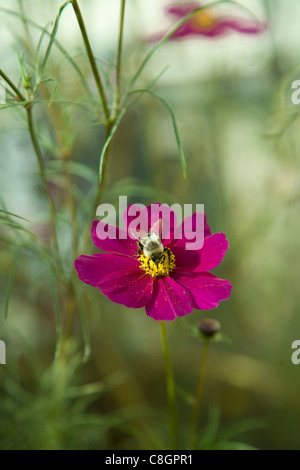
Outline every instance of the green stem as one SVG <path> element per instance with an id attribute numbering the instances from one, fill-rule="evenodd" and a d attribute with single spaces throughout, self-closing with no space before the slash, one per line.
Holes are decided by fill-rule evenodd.
<path id="1" fill-rule="evenodd" d="M 169 409 L 169 420 L 170 432 L 172 440 L 172 450 L 176 450 L 179 448 L 178 425 L 177 409 L 175 384 L 173 372 L 170 357 L 167 340 L 165 326 L 164 322 L 160 320 L 161 336 L 165 364 L 166 380 L 167 390 Z"/>
<path id="2" fill-rule="evenodd" d="M 98 90 L 102 103 L 106 120 L 109 121 L 110 115 L 106 97 L 104 91 L 101 79 L 91 47 L 87 34 L 82 15 L 77 0 L 72 0 L 71 2 L 82 34 L 83 39 L 87 52 L 89 60 L 94 76 Z"/>
<path id="3" fill-rule="evenodd" d="M 56 36 L 58 28 L 60 17 L 65 7 L 70 3 L 71 3 L 71 0 L 67 0 L 59 9 L 57 16 L 53 25 L 52 31 L 50 35 L 50 40 L 48 46 L 46 50 L 45 55 L 40 68 L 40 75 L 43 75 L 44 70 L 46 66 L 46 64 L 50 55 L 51 50 L 52 46 L 55 41 Z"/>
<path id="4" fill-rule="evenodd" d="M 28 46 L 29 53 L 32 50 L 33 46 L 32 40 L 28 24 L 27 18 L 26 18 L 24 9 L 23 2 L 22 0 L 18 0 L 18 3 L 22 21 L 24 26 L 25 34 L 28 42 L 27 46 Z"/>
<path id="5" fill-rule="evenodd" d="M 209 340 L 207 339 L 204 343 L 200 366 L 199 374 L 194 403 L 192 410 L 191 419 L 191 445 L 190 450 L 195 450 L 197 447 L 198 437 L 199 419 L 199 415 L 200 407 L 203 391 L 203 387 L 205 379 L 207 361 L 209 345 Z"/>
<path id="6" fill-rule="evenodd" d="M 0 75 L 7 83 L 17 96 L 18 97 L 20 101 L 26 101 L 26 99 L 25 97 L 18 89 L 9 78 L 1 69 L 0 71 Z"/>
<path id="7" fill-rule="evenodd" d="M 96 215 L 97 209 L 100 204 L 102 200 L 105 187 L 106 183 L 106 178 L 107 170 L 106 172 L 107 165 L 107 161 L 109 156 L 110 148 L 110 144 L 109 144 L 106 151 L 105 157 L 103 162 L 102 173 L 102 178 L 100 184 L 98 185 L 98 189 L 97 193 L 92 210 L 93 210 L 91 217 L 95 217 Z M 88 224 L 83 235 L 83 251 L 84 253 L 90 240 L 90 228 Z M 111 124 L 107 126 L 106 130 L 105 143 L 109 137 L 111 130 L 112 126 L 112 122 Z"/>
<path id="8" fill-rule="evenodd" d="M 49 205 L 53 227 L 53 234 L 54 246 L 57 254 L 59 257 L 59 249 L 56 231 L 57 217 L 55 205 L 49 187 L 46 176 L 46 173 L 43 159 L 40 147 L 37 138 L 33 123 L 32 112 L 32 107 L 30 103 L 26 108 L 28 126 L 32 143 L 36 154 L 39 166 L 40 174 L 47 197 Z"/>
<path id="9" fill-rule="evenodd" d="M 115 128 L 121 119 L 124 113 L 119 114 L 119 110 L 121 91 L 121 67 L 123 44 L 123 36 L 124 26 L 125 8 L 126 0 L 121 0 L 120 24 L 119 31 L 118 45 L 116 69 L 116 91 L 114 109 L 111 119 L 109 119 L 109 112 L 107 116 L 107 122 L 105 123 L 106 129 L 106 133 L 103 150 L 101 154 L 99 174 L 100 176 L 100 183 L 99 185 L 92 216 L 94 216 L 98 206 L 102 202 L 103 193 L 105 189 L 106 181 L 107 165 L 109 157 L 111 140 Z M 86 45 L 91 64 L 93 68 L 94 60 L 87 37 L 82 31 L 83 36 L 87 41 Z M 84 248 L 89 236 L 89 228 L 83 236 L 83 240 Z M 78 7 L 76 0 L 71 0 L 76 14 L 75 3 Z"/>
<path id="10" fill-rule="evenodd" d="M 74 259 L 77 257 L 78 237 L 78 226 L 76 214 L 76 204 L 73 193 L 72 186 L 72 178 L 70 173 L 68 164 L 69 162 L 69 153 L 63 153 L 63 170 L 65 178 L 66 188 L 66 196 L 69 207 L 71 221 L 72 231 L 72 256 Z"/>
<path id="11" fill-rule="evenodd" d="M 124 21 L 125 13 L 125 6 L 126 0 L 121 0 L 120 24 L 119 32 L 118 49 L 117 57 L 116 72 L 116 82 L 117 86 L 116 91 L 116 95 L 115 112 L 117 115 L 120 101 L 121 89 L 121 62 L 122 58 L 123 40 Z"/>
<path id="12" fill-rule="evenodd" d="M 41 177 L 46 194 L 49 205 L 52 221 L 53 226 L 53 230 L 54 244 L 57 255 L 59 256 L 59 250 L 56 232 L 56 226 L 57 218 L 55 206 L 47 181 L 45 168 L 41 150 L 38 141 L 34 127 L 33 123 L 32 110 L 32 103 L 25 98 L 25 97 L 18 89 L 4 72 L 0 69 L 0 75 L 7 83 L 14 92 L 20 101 L 24 102 L 24 106 L 26 111 L 27 117 L 27 121 L 30 135 L 31 139 L 37 158 Z"/>

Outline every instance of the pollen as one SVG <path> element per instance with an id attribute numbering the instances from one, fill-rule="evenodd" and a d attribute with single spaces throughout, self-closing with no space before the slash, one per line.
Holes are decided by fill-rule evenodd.
<path id="1" fill-rule="evenodd" d="M 175 267 L 175 257 L 169 248 L 165 248 L 163 253 L 162 253 L 154 260 L 148 257 L 143 254 L 137 259 L 140 261 L 140 268 L 144 269 L 146 273 L 150 274 L 154 278 L 159 276 L 161 277 L 168 276 L 172 271 Z"/>
<path id="2" fill-rule="evenodd" d="M 203 10 L 196 14 L 191 20 L 191 21 L 196 28 L 203 29 L 208 29 L 212 27 L 216 22 L 216 17 L 210 12 L 206 10 Z"/>

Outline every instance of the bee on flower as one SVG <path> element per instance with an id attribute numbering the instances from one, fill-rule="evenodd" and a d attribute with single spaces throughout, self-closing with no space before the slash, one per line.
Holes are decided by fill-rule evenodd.
<path id="1" fill-rule="evenodd" d="M 97 288 L 112 301 L 133 308 L 145 307 L 146 314 L 156 320 L 173 320 L 177 317 L 184 316 L 196 309 L 205 310 L 217 307 L 221 301 L 230 298 L 232 286 L 229 281 L 217 277 L 209 272 L 220 264 L 228 248 L 228 242 L 224 233 L 212 234 L 204 214 L 196 212 L 183 220 L 182 224 L 178 227 L 176 215 L 169 207 L 162 204 L 153 204 L 142 209 L 130 204 L 124 214 L 124 220 L 127 225 L 125 231 L 115 226 L 113 231 L 116 236 L 112 239 L 108 237 L 103 239 L 97 235 L 107 225 L 103 221 L 93 220 L 91 234 L 94 245 L 103 252 L 89 256 L 81 255 L 75 261 L 75 267 L 81 280 L 86 283 Z M 195 228 L 200 217 L 204 220 L 202 248 L 186 249 L 195 237 Z M 131 219 L 129 212 L 133 207 L 146 222 L 148 229 L 141 232 L 131 227 Z M 167 232 L 162 234 L 163 217 L 159 215 L 160 211 L 168 215 L 169 223 Z M 159 209 L 153 218 L 153 206 Z M 175 237 L 177 232 L 183 235 L 179 238 Z"/>

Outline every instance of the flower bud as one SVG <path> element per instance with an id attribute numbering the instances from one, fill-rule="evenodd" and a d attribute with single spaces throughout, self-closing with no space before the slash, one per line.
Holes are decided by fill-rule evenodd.
<path id="1" fill-rule="evenodd" d="M 211 318 L 205 318 L 200 321 L 199 325 L 199 329 L 202 334 L 207 338 L 211 338 L 217 334 L 220 331 L 221 327 L 220 323 L 216 320 Z"/>

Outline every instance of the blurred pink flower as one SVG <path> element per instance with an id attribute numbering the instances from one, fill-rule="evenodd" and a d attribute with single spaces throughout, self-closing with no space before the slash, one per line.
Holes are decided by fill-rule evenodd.
<path id="1" fill-rule="evenodd" d="M 267 26 L 265 22 L 261 22 L 257 20 L 238 17 L 221 16 L 217 14 L 217 8 L 207 8 L 201 11 L 200 11 L 188 20 L 173 33 L 169 40 L 183 39 L 187 37 L 204 36 L 210 38 L 215 38 L 223 36 L 230 33 L 232 30 L 242 34 L 253 35 L 261 33 L 266 30 Z M 204 5 L 199 3 L 191 2 L 186 4 L 176 3 L 168 5 L 165 10 L 167 14 L 173 16 L 178 21 L 185 16 Z M 160 32 L 151 36 L 147 41 L 156 42 L 162 39 L 167 32 Z"/>
<path id="2" fill-rule="evenodd" d="M 227 300 L 230 296 L 232 287 L 230 283 L 209 273 L 213 269 L 221 262 L 228 248 L 228 244 L 225 234 L 221 233 L 212 235 L 204 214 L 197 213 L 185 218 L 181 226 L 177 227 L 177 221 L 175 213 L 167 206 L 156 204 L 154 205 L 168 215 L 170 222 L 167 235 L 161 238 L 164 250 L 162 258 L 155 262 L 143 252 L 143 246 L 136 240 L 129 237 L 130 231 L 129 227 L 131 218 L 128 211 L 132 207 L 147 221 L 149 232 L 161 217 L 157 212 L 157 217 L 150 216 L 153 205 L 140 209 L 133 205 L 128 206 L 123 215 L 126 227 L 126 231 L 108 225 L 101 221 L 94 220 L 92 225 L 91 234 L 93 242 L 97 248 L 106 252 L 95 254 L 90 256 L 82 255 L 74 262 L 79 278 L 84 282 L 101 290 L 108 298 L 117 303 L 133 308 L 145 307 L 147 315 L 157 320 L 172 320 L 179 316 L 184 316 L 190 313 L 195 309 L 211 309 L 217 307 L 221 300 Z M 202 223 L 204 242 L 202 248 L 198 250 L 186 250 L 186 243 L 193 243 L 192 232 L 195 240 L 195 228 L 199 227 L 198 223 L 204 215 L 204 228 Z M 99 230 L 103 231 L 115 230 L 116 239 L 98 237 Z M 182 232 L 182 238 L 174 237 L 175 231 L 179 228 Z"/>

